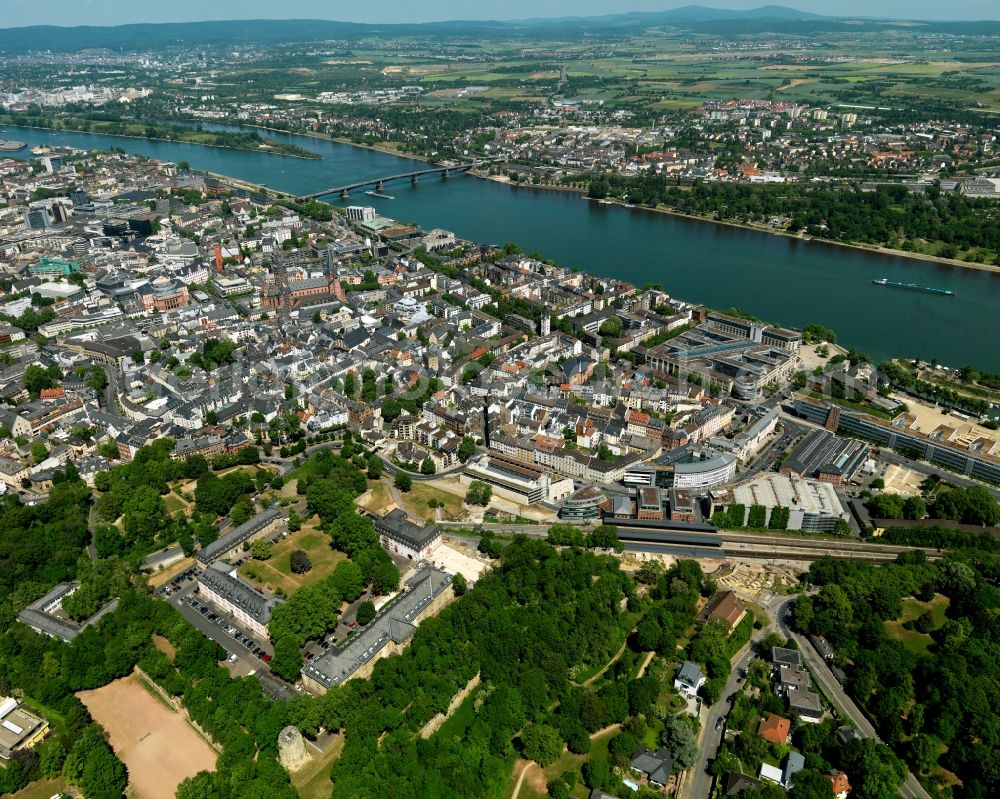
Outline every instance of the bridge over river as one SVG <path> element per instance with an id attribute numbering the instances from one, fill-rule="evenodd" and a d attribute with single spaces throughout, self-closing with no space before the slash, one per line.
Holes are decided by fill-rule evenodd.
<path id="1" fill-rule="evenodd" d="M 446 179 L 454 172 L 466 172 L 478 165 L 474 163 L 466 163 L 457 165 L 430 167 L 392 175 L 364 180 L 303 195 L 298 196 L 297 200 L 301 202 L 317 199 L 325 196 L 338 195 L 343 199 L 348 199 L 351 191 L 371 186 L 378 192 L 383 192 L 386 183 L 409 178 L 412 183 L 417 183 L 421 177 L 439 174 Z"/>

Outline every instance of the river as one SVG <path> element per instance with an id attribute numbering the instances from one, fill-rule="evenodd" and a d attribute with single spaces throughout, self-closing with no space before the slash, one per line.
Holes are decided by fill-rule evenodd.
<path id="1" fill-rule="evenodd" d="M 526 250 L 594 274 L 624 279 L 636 284 L 659 283 L 673 296 L 723 309 L 735 306 L 774 323 L 799 327 L 814 321 L 835 329 L 843 343 L 870 353 L 876 361 L 892 356 L 932 358 L 954 367 L 971 363 L 984 370 L 1000 371 L 1000 274 L 868 252 L 592 202 L 570 193 L 514 187 L 460 174 L 449 179 L 425 178 L 414 187 L 407 181 L 386 185 L 393 200 L 376 199 L 359 192 L 349 202 L 374 205 L 385 215 L 427 228 L 442 227 L 474 241 L 499 244 L 512 240 Z M 173 142 L 160 142 L 101 135 L 0 127 L 0 137 L 37 144 L 65 144 L 89 149 L 113 147 L 159 159 L 189 162 L 192 166 L 294 193 L 306 193 L 358 180 L 403 172 L 419 167 L 418 162 L 363 148 L 291 134 L 265 133 L 322 154 L 322 162 Z M 949 289 L 957 296 L 947 297 L 873 285 L 871 280 L 881 278 Z M 31 158 L 30 148 L 13 156 Z"/>

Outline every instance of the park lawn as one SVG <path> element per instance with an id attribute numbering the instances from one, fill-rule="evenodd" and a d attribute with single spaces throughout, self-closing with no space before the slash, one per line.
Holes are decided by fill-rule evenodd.
<path id="1" fill-rule="evenodd" d="M 383 480 L 374 481 L 369 484 L 369 491 L 363 495 L 364 499 L 358 503 L 363 508 L 375 514 L 380 515 L 384 514 L 393 503 L 392 497 L 388 487 Z"/>
<path id="2" fill-rule="evenodd" d="M 329 746 L 326 752 L 321 755 L 307 743 L 305 747 L 312 757 L 311 761 L 299 771 L 291 776 L 292 782 L 299 795 L 303 799 L 325 799 L 329 797 L 331 788 L 330 773 L 334 762 L 339 758 L 344 746 L 344 736 L 340 735 Z"/>
<path id="3" fill-rule="evenodd" d="M 414 479 L 411 491 L 402 495 L 405 503 L 413 515 L 417 518 L 425 520 L 433 520 L 436 512 L 428 505 L 433 499 L 441 504 L 441 508 L 444 516 L 453 520 L 462 514 L 464 503 L 463 498 Z"/>
<path id="4" fill-rule="evenodd" d="M 925 612 L 930 612 L 933 620 L 933 631 L 939 628 L 946 622 L 946 612 L 950 600 L 945 596 L 940 594 L 936 594 L 930 601 L 924 602 L 912 597 L 904 599 L 902 605 L 903 609 L 899 618 L 894 620 L 886 620 L 885 625 L 887 633 L 910 651 L 919 656 L 927 654 L 929 646 L 934 642 L 929 634 L 907 629 L 903 626 L 906 622 L 914 620 Z"/>
<path id="5" fill-rule="evenodd" d="M 311 524 L 304 524 L 301 530 L 290 535 L 275 545 L 271 559 L 264 561 L 251 561 L 239 567 L 238 571 L 240 575 L 256 586 L 268 586 L 275 592 L 282 591 L 287 597 L 303 586 L 323 579 L 331 574 L 339 562 L 346 559 L 347 555 L 332 548 L 328 536 Z M 290 563 L 291 552 L 300 548 L 308 554 L 312 563 L 312 569 L 304 575 L 292 574 Z"/>
<path id="6" fill-rule="evenodd" d="M 903 611 L 899 621 L 904 622 L 915 619 L 925 612 L 930 611 L 933 621 L 933 629 L 937 629 L 944 625 L 946 618 L 946 614 L 949 603 L 949 597 L 937 593 L 930 601 L 924 602 L 910 596 L 902 601 Z"/>
<path id="7" fill-rule="evenodd" d="M 54 795 L 62 793 L 67 787 L 66 779 L 60 778 L 50 780 L 42 780 L 31 783 L 21 790 L 12 795 L 12 799 L 49 799 Z"/>
<path id="8" fill-rule="evenodd" d="M 169 493 L 163 498 L 168 512 L 172 515 L 176 514 L 179 512 L 186 512 L 188 509 L 188 504 L 174 493 Z"/>

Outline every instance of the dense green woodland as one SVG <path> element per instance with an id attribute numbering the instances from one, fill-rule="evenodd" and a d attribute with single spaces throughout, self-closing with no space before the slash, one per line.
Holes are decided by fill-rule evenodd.
<path id="1" fill-rule="evenodd" d="M 99 523 L 94 530 L 94 544 L 101 557 L 116 555 L 136 560 L 161 546 L 179 543 L 188 555 L 195 550 L 195 539 L 203 545 L 213 541 L 217 535 L 216 518 L 233 513 L 233 522 L 240 523 L 238 511 L 242 511 L 242 522 L 251 517 L 255 511 L 248 496 L 273 480 L 270 474 L 261 474 L 256 482 L 244 471 L 236 470 L 220 478 L 211 471 L 212 466 L 223 468 L 233 465 L 251 465 L 259 462 L 259 451 L 254 447 L 244 448 L 234 455 L 221 455 L 210 464 L 202 455 L 193 455 L 180 462 L 170 458 L 175 441 L 164 437 L 139 450 L 131 462 L 118 465 L 95 476 L 95 488 L 102 493 L 95 503 L 95 514 Z M 170 483 L 181 479 L 196 480 L 194 514 L 190 520 L 169 513 L 164 498 L 170 491 Z M 121 530 L 113 524 L 120 516 L 122 520 Z"/>
<path id="2" fill-rule="evenodd" d="M 997 586 L 1000 568 L 996 561 L 949 559 L 929 564 L 921 553 L 907 553 L 894 564 L 878 567 L 854 561 L 826 560 L 813 563 L 808 576 L 820 589 L 816 596 L 798 599 L 793 612 L 794 626 L 802 632 L 823 636 L 837 649 L 837 662 L 847 671 L 847 689 L 874 722 L 883 740 L 932 786 L 941 775 L 939 767 L 954 773 L 963 784 L 953 788 L 952 796 L 984 799 L 1000 795 L 1000 590 Z M 884 621 L 899 618 L 904 597 L 931 600 L 937 592 L 948 598 L 947 620 L 935 630 L 927 619 L 918 619 L 917 630 L 926 629 L 933 641 L 925 654 L 918 654 L 888 634 Z"/>
<path id="3" fill-rule="evenodd" d="M 902 519 L 919 520 L 929 517 L 933 519 L 949 520 L 972 525 L 994 526 L 1000 523 L 1000 505 L 989 491 L 979 485 L 967 488 L 957 487 L 946 488 L 933 495 L 933 500 L 929 506 L 921 496 L 904 497 L 893 493 L 882 493 L 872 496 L 868 501 L 868 507 L 873 517 L 880 519 Z"/>
<path id="4" fill-rule="evenodd" d="M 87 520 L 89 488 L 73 476 L 66 480 L 62 473 L 57 473 L 48 503 L 33 506 L 21 505 L 16 495 L 9 493 L 0 498 L 0 630 L 9 627 L 15 613 L 57 583 L 75 576 L 78 561 L 88 540 Z"/>
<path id="5" fill-rule="evenodd" d="M 590 196 L 595 198 L 628 196 L 628 201 L 636 205 L 665 206 L 678 212 L 726 221 L 765 222 L 776 216 L 789 218 L 788 230 L 806 232 L 815 237 L 845 242 L 874 244 L 906 249 L 913 248 L 918 240 L 943 244 L 941 255 L 953 257 L 961 250 L 981 248 L 995 253 L 1000 252 L 1000 206 L 992 200 L 969 198 L 956 193 L 942 194 L 934 187 L 925 194 L 911 193 L 903 186 L 883 187 L 867 192 L 793 184 L 776 186 L 727 183 L 697 183 L 689 191 L 681 189 L 674 181 L 659 174 L 636 177 L 601 176 L 590 183 Z"/>
<path id="6" fill-rule="evenodd" d="M 44 128 L 136 137 L 161 140 L 188 142 L 210 146 L 265 152 L 270 151 L 281 154 L 319 160 L 321 156 L 296 145 L 263 138 L 255 131 L 204 130 L 200 124 L 194 126 L 171 124 L 140 119 L 127 120 L 112 114 L 89 112 L 86 117 L 57 117 L 45 116 L 40 108 L 36 107 L 28 114 L 4 115 L 4 122 L 15 126 Z"/>

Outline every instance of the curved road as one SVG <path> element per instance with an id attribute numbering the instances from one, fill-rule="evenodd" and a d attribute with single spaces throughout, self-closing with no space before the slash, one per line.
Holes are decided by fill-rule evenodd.
<path id="1" fill-rule="evenodd" d="M 713 778 L 706 770 L 709 762 L 716 754 L 724 731 L 715 731 L 716 724 L 727 716 L 732 707 L 730 699 L 742 684 L 739 674 L 748 667 L 754 656 L 751 648 L 754 643 L 776 629 L 785 637 L 795 641 L 813 679 L 841 718 L 849 720 L 857 729 L 862 737 L 880 740 L 872 724 L 843 689 L 826 664 L 806 638 L 791 630 L 784 620 L 795 599 L 776 597 L 767 604 L 767 610 L 772 616 L 772 623 L 756 632 L 749 643 L 733 657 L 733 668 L 718 702 L 708 710 L 699 744 L 698 764 L 693 768 L 680 793 L 684 799 L 708 799 Z M 906 777 L 898 792 L 903 799 L 932 799 L 912 773 L 908 770 Z"/>
<path id="2" fill-rule="evenodd" d="M 863 737 L 881 741 L 875 729 L 869 720 L 846 693 L 825 662 L 816 652 L 809 641 L 803 636 L 793 631 L 785 624 L 784 617 L 785 610 L 783 606 L 776 622 L 782 634 L 795 641 L 814 680 L 841 717 L 849 720 Z M 905 799 L 932 799 L 909 769 L 904 780 L 897 793 Z M 782 604 L 787 605 L 790 601 Z"/>

